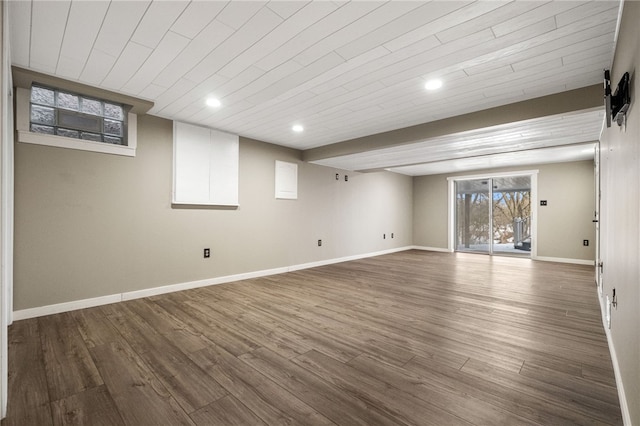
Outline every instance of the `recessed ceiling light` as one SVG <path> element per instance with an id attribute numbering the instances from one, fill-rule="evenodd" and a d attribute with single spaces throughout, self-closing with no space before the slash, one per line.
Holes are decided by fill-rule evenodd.
<path id="1" fill-rule="evenodd" d="M 425 89 L 428 90 L 436 90 L 440 88 L 443 84 L 442 80 L 438 79 L 430 79 L 432 80 L 428 80 L 425 84 Z"/>
<path id="2" fill-rule="evenodd" d="M 296 132 L 300 133 L 301 132 L 305 129 L 304 128 L 302 125 L 294 125 L 292 128 L 293 131 Z"/>
<path id="3" fill-rule="evenodd" d="M 215 98 L 209 98 L 206 100 L 206 104 L 211 107 L 219 107 L 221 106 L 221 102 L 219 99 Z"/>

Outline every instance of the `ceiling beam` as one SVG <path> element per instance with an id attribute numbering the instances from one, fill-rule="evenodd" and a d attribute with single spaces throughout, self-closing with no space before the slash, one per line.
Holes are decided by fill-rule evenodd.
<path id="1" fill-rule="evenodd" d="M 303 151 L 303 161 L 312 161 L 358 153 L 401 145 L 415 143 L 430 138 L 482 128 L 548 116 L 586 110 L 603 106 L 603 87 L 599 84 L 541 97 L 435 121 L 386 132 L 344 141 Z"/>

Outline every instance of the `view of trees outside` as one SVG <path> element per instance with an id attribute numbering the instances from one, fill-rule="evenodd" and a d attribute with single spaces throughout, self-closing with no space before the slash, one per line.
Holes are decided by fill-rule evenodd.
<path id="1" fill-rule="evenodd" d="M 517 219 L 523 220 L 523 234 L 520 236 L 524 238 L 530 236 L 530 222 L 529 218 L 530 214 L 530 191 L 508 191 L 506 192 L 494 192 L 493 216 L 494 228 L 493 232 L 494 238 L 494 242 L 502 244 L 507 243 L 514 243 L 515 223 Z"/>
<path id="2" fill-rule="evenodd" d="M 489 244 L 490 227 L 489 220 L 489 192 L 476 192 L 474 193 L 458 193 L 456 211 L 457 216 L 456 220 L 457 228 L 457 246 L 460 248 L 470 248 L 474 246 Z"/>
<path id="3" fill-rule="evenodd" d="M 476 192 L 458 193 L 456 210 L 457 244 L 458 248 L 470 248 L 474 246 L 489 245 L 490 234 L 494 244 L 514 244 L 514 227 L 518 226 L 515 222 L 522 222 L 520 229 L 521 233 L 520 238 L 524 239 L 530 236 L 530 213 L 531 203 L 529 190 L 515 190 L 511 191 L 493 191 L 493 203 L 490 203 L 489 192 Z M 493 227 L 489 222 L 489 208 L 493 208 Z"/>

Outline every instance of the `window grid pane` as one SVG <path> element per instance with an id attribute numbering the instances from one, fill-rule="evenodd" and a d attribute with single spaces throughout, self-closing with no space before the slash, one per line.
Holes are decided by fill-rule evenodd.
<path id="1" fill-rule="evenodd" d="M 76 111 L 79 110 L 79 100 L 78 96 L 63 92 L 58 92 L 58 100 L 57 104 L 59 108 L 71 109 Z"/>
<path id="2" fill-rule="evenodd" d="M 104 116 L 107 117 L 118 120 L 122 121 L 124 117 L 123 110 L 122 106 L 118 105 L 112 104 L 105 102 L 104 107 Z"/>
<path id="3" fill-rule="evenodd" d="M 58 128 L 57 127 L 56 132 L 57 135 L 66 137 L 78 139 L 79 137 L 79 132 L 76 130 L 62 128 Z"/>
<path id="4" fill-rule="evenodd" d="M 86 132 L 82 132 L 81 135 L 81 139 L 94 141 L 98 142 L 102 142 L 102 135 L 93 133 Z"/>
<path id="5" fill-rule="evenodd" d="M 114 137 L 105 135 L 104 137 L 104 141 L 108 143 L 116 144 L 121 145 L 123 144 L 121 138 Z"/>
<path id="6" fill-rule="evenodd" d="M 33 87 L 31 95 L 31 102 L 37 104 L 43 105 L 54 106 L 55 104 L 55 93 L 53 90 L 39 87 Z"/>
<path id="7" fill-rule="evenodd" d="M 51 126 L 48 126 L 36 124 L 31 124 L 30 129 L 32 132 L 37 133 L 53 135 L 55 134 L 55 128 Z"/>
<path id="8" fill-rule="evenodd" d="M 104 122 L 104 133 L 107 134 L 111 135 L 120 136 L 122 135 L 122 123 L 118 121 L 111 120 L 105 119 Z"/>
<path id="9" fill-rule="evenodd" d="M 84 140 L 121 145 L 127 145 L 125 135 L 126 122 L 124 106 L 101 100 L 87 97 L 64 91 L 32 85 L 31 94 L 30 130 L 35 133 L 50 134 Z M 92 114 L 97 119 L 100 128 L 90 129 L 85 125 L 79 125 L 87 121 Z M 67 124 L 63 124 L 60 120 L 64 117 Z M 57 109 L 61 109 L 59 114 Z"/>
<path id="10" fill-rule="evenodd" d="M 82 112 L 89 114 L 103 116 L 102 109 L 102 102 L 98 100 L 91 99 L 85 98 L 81 98 L 82 104 Z"/>
<path id="11" fill-rule="evenodd" d="M 31 123 L 47 124 L 54 125 L 56 120 L 55 119 L 55 112 L 54 108 L 40 106 L 38 105 L 32 105 L 31 110 Z"/>

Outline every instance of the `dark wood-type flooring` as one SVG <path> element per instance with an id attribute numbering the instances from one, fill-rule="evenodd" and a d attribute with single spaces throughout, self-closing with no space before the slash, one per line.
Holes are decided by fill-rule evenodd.
<path id="1" fill-rule="evenodd" d="M 372 258 L 15 322 L 10 328 L 9 413 L 1 425 L 277 425 L 513 425 L 622 424 L 613 370 L 599 311 L 592 267 L 477 255 L 408 251 Z"/>

